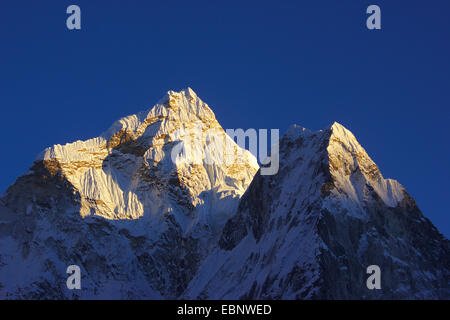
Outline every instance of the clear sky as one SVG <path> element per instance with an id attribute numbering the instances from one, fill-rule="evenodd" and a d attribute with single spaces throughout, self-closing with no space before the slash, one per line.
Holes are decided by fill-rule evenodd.
<path id="1" fill-rule="evenodd" d="M 315 130 L 324 129 L 336 120 L 352 131 L 380 168 L 385 177 L 399 180 L 416 200 L 423 212 L 446 236 L 450 236 L 449 140 L 450 102 L 450 4 L 449 0 L 341 1 L 235 1 L 227 0 L 155 1 L 43 0 L 39 1 L 1 0 L 0 5 L 0 99 L 2 131 L 2 153 L 0 159 L 0 193 L 21 174 L 27 171 L 36 155 L 47 146 L 98 136 L 119 118 L 149 108 L 170 89 L 177 90 L 190 86 L 212 108 L 223 128 L 278 128 L 283 132 L 293 123 Z M 80 5 L 82 15 L 80 32 L 66 29 L 66 8 L 72 4 Z M 381 9 L 382 30 L 366 29 L 366 7 L 376 3 Z"/>

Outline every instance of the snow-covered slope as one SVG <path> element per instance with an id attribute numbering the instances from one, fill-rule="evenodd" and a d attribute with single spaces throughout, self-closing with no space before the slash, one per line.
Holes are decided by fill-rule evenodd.
<path id="1" fill-rule="evenodd" d="M 334 123 L 329 129 L 315 132 L 293 125 L 280 142 L 280 170 L 276 176 L 262 176 L 258 173 L 242 198 L 237 214 L 227 222 L 217 248 L 205 260 L 196 276 L 190 283 L 184 296 L 188 298 L 221 299 L 249 298 L 254 299 L 287 299 L 434 298 L 450 298 L 450 244 L 422 214 L 404 188 L 396 181 L 383 178 L 378 168 L 352 134 L 340 124 Z M 369 275 L 365 272 L 370 265 L 377 265 L 381 268 L 382 290 L 369 290 L 365 284 Z"/>
<path id="2" fill-rule="evenodd" d="M 178 92 L 171 91 L 150 110 L 120 119 L 98 138 L 50 147 L 40 154 L 29 171 L 12 185 L 2 198 L 6 206 L 15 212 L 16 218 L 5 223 L 0 232 L 0 298 L 69 298 L 73 295 L 84 298 L 174 298 L 180 295 L 204 258 L 215 244 L 226 221 L 234 214 L 240 197 L 244 192 L 258 169 L 256 159 L 247 151 L 241 149 L 226 135 L 209 107 L 189 88 Z M 80 292 L 67 290 L 65 286 L 67 265 L 80 265 L 83 277 L 83 288 Z M 235 161 L 221 161 L 221 154 L 231 155 Z"/>

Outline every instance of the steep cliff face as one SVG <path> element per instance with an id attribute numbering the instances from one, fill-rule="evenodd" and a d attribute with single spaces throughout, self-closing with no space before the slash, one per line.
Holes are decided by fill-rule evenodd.
<path id="1" fill-rule="evenodd" d="M 378 168 L 357 141 L 352 133 L 336 122 L 328 130 L 313 132 L 294 125 L 280 141 L 280 172 L 274 176 L 262 176 L 258 173 L 242 198 L 236 215 L 227 222 L 217 248 L 207 258 L 184 294 L 189 298 L 221 299 L 226 298 L 275 299 L 375 299 L 450 298 L 450 244 L 420 211 L 414 201 L 397 181 L 383 178 Z M 381 290 L 369 290 L 365 283 L 369 276 L 366 271 L 369 265 L 378 265 L 381 270 Z"/>
<path id="2" fill-rule="evenodd" d="M 6 298 L 134 298 L 176 298 L 182 293 L 203 259 L 216 243 L 225 222 L 234 214 L 240 197 L 245 191 L 258 168 L 256 160 L 249 152 L 241 149 L 225 133 L 208 106 L 189 88 L 180 92 L 171 91 L 150 110 L 121 119 L 98 138 L 50 147 L 40 154 L 29 171 L 12 185 L 2 198 L 5 205 L 14 212 L 14 218 L 5 220 L 0 232 L 0 298 Z M 74 263 L 82 268 L 83 286 L 81 292 L 70 291 L 65 288 L 66 268 Z M 223 161 L 224 153 L 232 161 Z"/>

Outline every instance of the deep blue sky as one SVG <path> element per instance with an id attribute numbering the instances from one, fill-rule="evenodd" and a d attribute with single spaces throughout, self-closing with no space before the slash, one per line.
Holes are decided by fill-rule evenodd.
<path id="1" fill-rule="evenodd" d="M 283 133 L 292 122 L 314 130 L 326 128 L 334 121 L 340 122 L 354 133 L 386 177 L 398 179 L 416 200 L 420 208 L 446 236 L 450 236 L 449 211 L 449 182 L 450 60 L 449 0 L 410 1 L 311 1 L 102 1 L 60 0 L 23 1 L 1 0 L 0 6 L 0 103 L 2 114 L 2 155 L 0 159 L 0 193 L 28 168 L 36 155 L 45 147 L 97 136 L 118 118 L 149 108 L 170 89 L 178 90 L 189 86 L 210 105 L 224 128 L 279 128 Z M 382 30 L 370 31 L 365 28 L 366 8 L 371 4 L 380 5 L 382 13 Z M 69 31 L 66 27 L 66 7 L 71 4 L 80 5 L 82 12 L 82 31 Z"/>

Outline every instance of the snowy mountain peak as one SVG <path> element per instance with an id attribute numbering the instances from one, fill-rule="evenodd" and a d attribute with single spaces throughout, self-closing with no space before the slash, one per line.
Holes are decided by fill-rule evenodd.
<path id="1" fill-rule="evenodd" d="M 311 166 L 317 165 L 317 171 L 322 173 L 325 180 L 322 190 L 324 194 L 330 194 L 338 197 L 342 197 L 347 201 L 359 204 L 378 196 L 388 206 L 395 207 L 403 199 L 405 190 L 397 181 L 390 179 L 384 179 L 378 167 L 358 141 L 352 132 L 339 123 L 335 122 L 327 129 L 314 132 L 297 125 L 292 125 L 281 139 L 281 146 L 285 146 L 280 148 L 285 161 L 280 165 L 282 166 L 296 159 L 303 159 L 296 162 L 300 170 L 304 170 L 303 176 L 311 175 Z M 306 168 L 301 164 L 305 162 Z"/>
<path id="2" fill-rule="evenodd" d="M 327 148 L 330 171 L 334 183 L 327 186 L 335 191 L 332 192 L 344 194 L 350 200 L 359 203 L 367 200 L 375 195 L 381 198 L 387 206 L 395 207 L 403 198 L 405 190 L 397 181 L 389 179 L 384 179 L 378 167 L 357 140 L 353 133 L 340 124 L 336 122 L 330 128 L 331 133 L 329 137 L 329 142 Z"/>
<path id="3" fill-rule="evenodd" d="M 242 199 L 237 212 L 225 225 L 218 247 L 205 260 L 184 294 L 185 298 L 218 299 L 441 299 L 450 297 L 449 281 L 450 277 L 450 244 L 421 213 L 414 201 L 397 181 L 384 179 L 376 166 L 358 142 L 352 133 L 336 122 L 328 129 L 307 134 L 305 129 L 293 125 L 280 141 L 280 171 L 274 176 L 256 175 Z M 382 271 L 382 290 L 367 290 L 366 281 L 368 276 L 366 270 L 369 265 L 378 265 Z"/>
<path id="4" fill-rule="evenodd" d="M 190 99 L 197 99 L 198 97 L 194 90 L 189 87 L 186 87 L 178 92 L 171 90 L 170 89 L 167 93 L 167 96 L 178 96 L 182 95 Z"/>
<path id="5" fill-rule="evenodd" d="M 164 131 L 169 131 L 171 126 L 166 127 L 167 120 L 178 122 L 191 122 L 195 121 L 206 122 L 216 122 L 215 115 L 208 105 L 201 100 L 191 88 L 187 88 L 178 92 L 170 90 L 150 109 L 139 113 L 122 118 L 114 123 L 105 133 L 101 135 L 104 139 L 108 140 L 116 134 L 122 132 L 126 132 L 135 136 L 142 135 L 149 126 L 154 125 L 148 129 L 152 130 L 156 124 L 160 123 L 162 125 L 158 128 Z"/>
<path id="6" fill-rule="evenodd" d="M 366 152 L 359 143 L 356 138 L 351 131 L 347 129 L 342 125 L 335 121 L 330 128 L 332 133 L 330 137 L 330 142 L 337 142 L 346 146 L 350 152 L 357 152 L 366 153 Z"/>
<path id="7" fill-rule="evenodd" d="M 243 150 L 226 135 L 209 106 L 200 99 L 192 89 L 188 88 L 179 92 L 171 91 L 153 107 L 149 110 L 125 117 L 117 121 L 101 137 L 50 147 L 43 151 L 36 159 L 35 166 L 51 166 L 53 173 L 61 174 L 73 187 L 80 196 L 82 204 L 80 212 L 83 217 L 93 214 L 112 219 L 135 218 L 143 216 L 145 212 L 151 214 L 172 209 L 155 206 L 155 199 L 150 199 L 149 194 L 156 192 L 160 198 L 161 187 L 167 191 L 176 185 L 178 188 L 174 197 L 187 207 L 216 206 L 217 216 L 213 227 L 220 228 L 220 224 L 232 213 L 232 209 L 259 167 L 255 158 L 250 152 Z M 223 163 L 216 161 L 215 149 L 225 154 L 244 154 L 231 163 Z M 203 133 L 212 130 L 228 142 L 223 144 L 215 140 L 211 145 Z M 172 151 L 177 148 L 189 151 L 189 159 L 181 158 Z M 233 201 L 222 201 L 223 197 L 229 197 Z M 198 219 L 204 219 L 203 214 L 200 210 Z"/>
<path id="8" fill-rule="evenodd" d="M 118 120 L 101 137 L 50 147 L 40 154 L 29 171 L 8 188 L 3 199 L 7 207 L 15 211 L 17 219 L 7 221 L 9 228 L 0 228 L 0 248 L 9 248 L 0 252 L 0 298 L 7 296 L 38 298 L 41 292 L 47 290 L 52 297 L 59 298 L 72 296 L 72 292 L 63 290 L 59 278 L 69 264 L 82 265 L 83 274 L 89 275 L 89 281 L 78 294 L 83 298 L 104 297 L 174 298 L 179 296 L 195 273 L 200 263 L 216 243 L 225 222 L 235 214 L 240 199 L 259 167 L 253 155 L 240 147 L 225 133 L 209 107 L 189 87 L 180 92 L 170 91 L 150 109 Z M 16 271 L 19 266 L 27 271 L 30 281 L 17 281 L 8 276 Z M 228 155 L 228 162 L 220 161 L 220 154 Z M 8 216 L 4 211 L 0 209 L 0 220 Z M 207 132 L 214 132 L 216 139 L 209 139 Z M 18 258 L 16 252 L 24 253 Z"/>
<path id="9" fill-rule="evenodd" d="M 310 130 L 296 124 L 294 124 L 289 127 L 284 136 L 286 138 L 292 139 L 296 139 L 302 135 L 306 134 L 310 134 L 312 133 Z"/>

